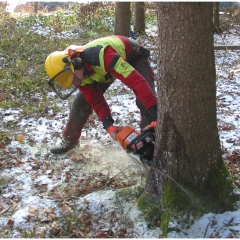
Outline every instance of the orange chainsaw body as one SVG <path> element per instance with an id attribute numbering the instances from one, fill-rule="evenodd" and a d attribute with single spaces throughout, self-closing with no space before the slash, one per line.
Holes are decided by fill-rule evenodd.
<path id="1" fill-rule="evenodd" d="M 146 130 L 140 133 L 131 127 L 127 126 L 122 128 L 122 130 L 118 132 L 115 138 L 115 142 L 116 140 L 126 152 L 132 154 L 131 156 L 132 156 L 146 165 L 151 166 L 153 160 L 153 156 L 155 143 L 155 138 L 154 129 Z"/>
<path id="2" fill-rule="evenodd" d="M 141 134 L 130 126 L 126 126 L 120 131 L 118 133 L 115 138 L 116 141 L 120 143 L 121 146 L 125 149 L 126 149 L 127 145 L 135 138 Z M 142 144 L 140 141 L 137 146 L 137 148 L 142 146 Z M 131 148 L 133 151 L 136 150 L 134 145 L 132 145 Z"/>

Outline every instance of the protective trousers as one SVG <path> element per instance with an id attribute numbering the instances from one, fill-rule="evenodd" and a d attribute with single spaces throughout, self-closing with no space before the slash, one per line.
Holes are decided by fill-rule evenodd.
<path id="1" fill-rule="evenodd" d="M 88 118 L 92 112 L 92 109 L 80 91 L 79 91 L 76 96 L 71 107 L 68 121 L 66 125 L 63 130 L 63 137 L 72 142 L 76 142 L 80 138 L 82 129 Z M 155 93 L 154 78 L 154 74 L 149 62 L 146 58 L 139 57 L 132 65 L 146 80 L 150 86 L 153 92 Z M 136 99 L 136 106 L 140 109 L 141 119 L 140 125 L 141 129 L 151 123 L 151 118 L 148 111 L 140 101 Z M 94 86 L 97 87 L 104 93 L 112 83 L 99 83 Z"/>
<path id="2" fill-rule="evenodd" d="M 82 129 L 88 118 L 92 113 L 92 109 L 88 102 L 86 100 L 81 91 L 79 91 L 76 96 L 71 107 L 68 121 L 66 125 L 63 129 L 63 137 L 72 142 L 76 142 L 80 138 Z M 112 83 L 112 82 L 108 83 L 99 83 L 93 86 L 98 88 L 104 93 Z"/>

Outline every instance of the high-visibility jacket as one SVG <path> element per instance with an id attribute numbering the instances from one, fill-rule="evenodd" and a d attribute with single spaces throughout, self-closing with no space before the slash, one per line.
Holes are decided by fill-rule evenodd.
<path id="1" fill-rule="evenodd" d="M 104 117 L 111 116 L 110 109 L 104 97 L 102 92 L 97 89 L 95 82 L 104 83 L 108 83 L 116 79 L 120 80 L 131 89 L 132 89 L 138 100 L 142 102 L 147 109 L 157 104 L 156 98 L 149 85 L 142 75 L 137 71 L 133 67 L 130 63 L 133 59 L 132 55 L 133 49 L 128 38 L 122 36 L 114 35 L 113 36 L 105 37 L 94 40 L 84 45 L 84 51 L 80 53 L 80 56 L 83 60 L 85 68 L 87 72 L 79 89 L 98 116 L 102 120 Z"/>

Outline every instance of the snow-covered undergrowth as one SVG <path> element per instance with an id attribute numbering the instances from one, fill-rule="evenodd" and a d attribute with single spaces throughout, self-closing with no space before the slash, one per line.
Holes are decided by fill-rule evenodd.
<path id="1" fill-rule="evenodd" d="M 146 238 L 158 238 L 162 236 L 158 226 L 151 228 L 141 217 L 141 213 L 136 206 L 136 201 L 126 202 L 115 195 L 115 189 L 133 185 L 144 182 L 147 170 L 115 145 L 105 132 L 100 121 L 93 115 L 86 124 L 82 134 L 80 147 L 70 153 L 59 156 L 49 155 L 49 148 L 58 142 L 62 128 L 67 120 L 70 105 L 68 101 L 63 102 L 58 101 L 61 112 L 56 112 L 49 110 L 45 117 L 31 118 L 22 115 L 21 109 L 0 110 L 1 119 L 0 131 L 3 144 L 0 145 L 0 189 L 1 193 L 0 200 L 0 237 L 56 237 L 60 236 L 73 237 L 123 237 Z M 215 51 L 217 76 L 217 115 L 220 139 L 226 163 L 236 183 L 240 185 L 239 179 L 240 125 L 240 90 L 240 51 Z M 193 226 L 185 226 L 182 221 L 173 220 L 170 225 L 172 229 L 168 236 L 169 238 L 240 237 L 239 205 L 236 211 L 219 214 L 208 213 L 199 219 L 193 219 Z M 130 125 L 139 130 L 140 113 L 135 104 L 134 95 L 117 80 L 105 94 L 117 125 Z M 215 35 L 215 45 L 240 45 L 238 29 L 224 34 L 220 37 Z M 57 97 L 53 93 L 49 93 L 49 98 Z"/>

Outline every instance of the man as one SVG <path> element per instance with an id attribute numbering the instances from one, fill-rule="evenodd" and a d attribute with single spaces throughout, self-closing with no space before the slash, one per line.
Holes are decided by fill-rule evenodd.
<path id="1" fill-rule="evenodd" d="M 79 91 L 75 98 L 71 108 L 68 121 L 62 132 L 62 139 L 59 145 L 54 147 L 50 150 L 52 154 L 57 154 L 64 153 L 78 145 L 82 129 L 90 114 L 94 111 L 102 122 L 104 127 L 109 135 L 114 138 L 115 134 L 123 128 L 113 125 L 114 121 L 111 115 L 110 109 L 103 95 L 115 79 L 119 79 L 133 91 L 136 97 L 136 102 L 141 114 L 141 121 L 140 125 L 141 129 L 155 127 L 157 122 L 157 101 L 154 92 L 154 75 L 148 59 L 151 52 L 138 44 L 137 41 L 122 36 L 114 35 L 112 36 L 100 38 L 90 42 L 83 46 L 72 45 L 63 51 L 57 51 L 50 54 L 47 58 L 45 62 L 46 71 L 50 78 L 49 84 L 53 89 L 62 99 L 66 99 L 77 87 Z M 63 92 L 69 89 L 74 86 L 76 88 L 66 94 Z"/>

